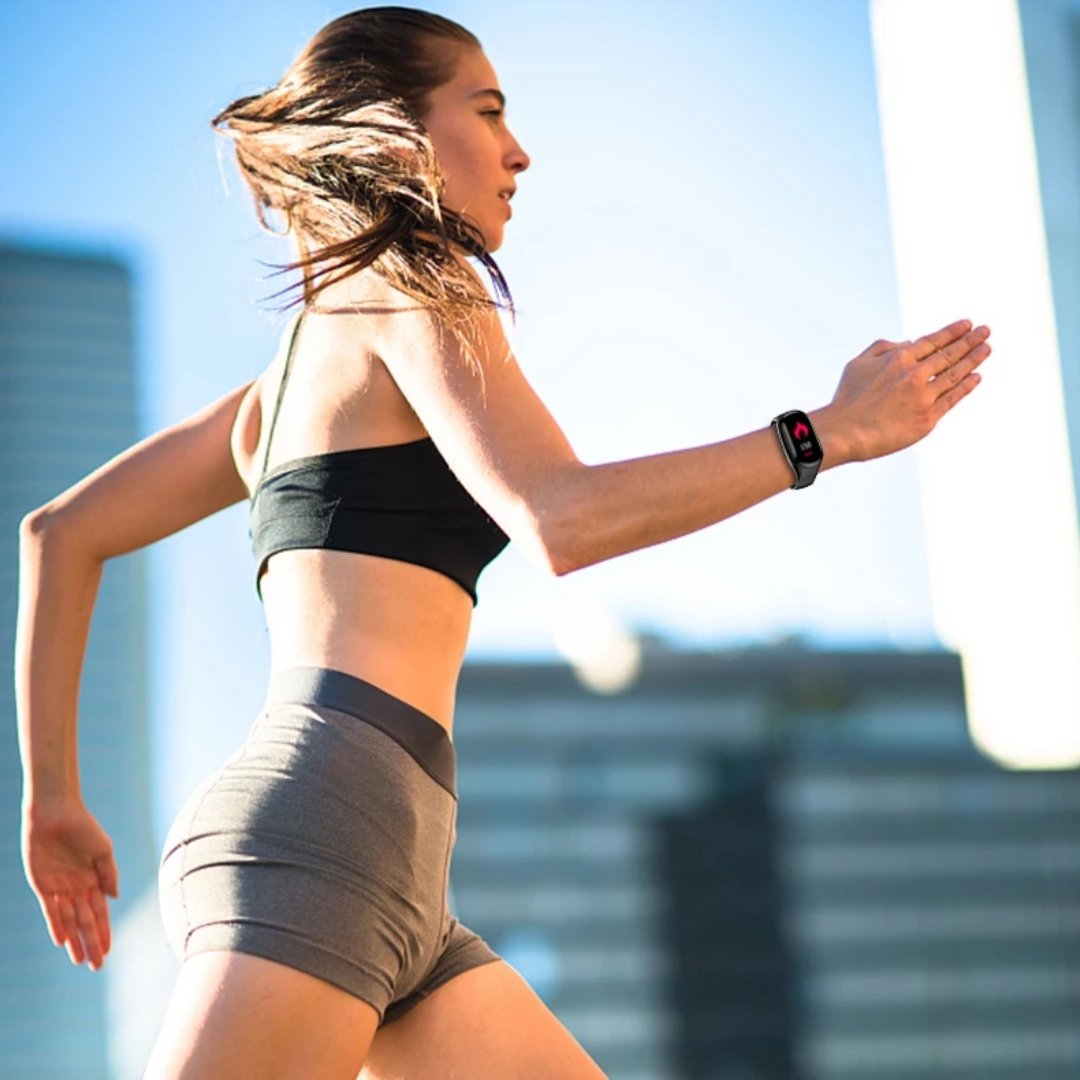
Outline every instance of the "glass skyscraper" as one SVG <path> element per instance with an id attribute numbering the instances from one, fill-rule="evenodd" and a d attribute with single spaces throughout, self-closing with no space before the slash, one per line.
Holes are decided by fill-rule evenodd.
<path id="1" fill-rule="evenodd" d="M 18 575 L 18 528 L 21 518 L 137 441 L 137 380 L 133 325 L 133 275 L 125 260 L 110 254 L 4 243 L 0 248 L 0 603 L 0 650 L 13 659 Z M 22 786 L 15 717 L 14 685 L 10 675 L 0 682 L 0 704 L 5 720 L 0 748 L 0 799 L 6 827 L 0 831 L 0 943 L 4 976 L 0 983 L 0 1075 L 41 1080 L 99 1080 L 111 1074 L 109 1004 L 128 975 L 111 954 L 100 973 L 72 965 L 65 951 L 53 946 L 41 911 L 22 869 L 18 826 Z M 106 563 L 92 622 L 81 682 L 78 722 L 79 760 L 83 798 L 113 841 L 120 875 L 120 899 L 109 901 L 114 940 L 157 872 L 148 794 L 149 756 L 144 557 L 136 553 Z"/>

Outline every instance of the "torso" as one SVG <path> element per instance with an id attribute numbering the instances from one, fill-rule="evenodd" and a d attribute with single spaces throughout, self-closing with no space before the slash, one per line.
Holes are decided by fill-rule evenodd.
<path id="1" fill-rule="evenodd" d="M 457 680 L 467 644 L 473 609 L 472 600 L 455 581 L 427 567 L 366 554 L 322 549 L 283 550 L 271 555 L 261 585 L 270 641 L 272 671 L 301 664 L 334 668 L 366 680 L 422 710 L 451 732 Z M 394 324 L 392 316 L 327 313 L 325 309 L 390 298 L 373 275 L 365 272 L 325 288 L 305 315 L 294 350 L 290 373 L 273 435 L 267 471 L 294 458 L 344 449 L 402 443 L 426 437 L 427 432 L 379 357 Z M 234 425 L 231 449 L 250 496 L 258 483 L 292 323 L 290 319 L 277 356 L 243 397 Z"/>

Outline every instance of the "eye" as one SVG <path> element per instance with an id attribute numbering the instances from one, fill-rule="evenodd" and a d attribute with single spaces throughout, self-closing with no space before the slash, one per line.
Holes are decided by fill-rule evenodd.
<path id="1" fill-rule="evenodd" d="M 504 112 L 500 109 L 493 109 L 491 110 L 485 110 L 481 112 L 481 115 L 488 116 L 492 116 L 497 118 L 501 118 Z"/>

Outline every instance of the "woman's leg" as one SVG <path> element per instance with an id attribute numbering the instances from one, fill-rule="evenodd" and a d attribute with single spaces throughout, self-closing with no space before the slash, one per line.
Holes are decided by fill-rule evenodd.
<path id="1" fill-rule="evenodd" d="M 146 1069 L 143 1080 L 234 1080 L 240 1076 L 265 1080 L 294 1080 L 299 1076 L 315 1080 L 355 1080 L 365 1060 L 378 1020 L 378 1010 L 354 995 L 318 977 L 262 957 L 229 951 L 208 951 L 192 955 L 183 962 L 163 1024 Z"/>
<path id="2" fill-rule="evenodd" d="M 466 970 L 443 984 L 400 1017 L 378 1028 L 358 1080 L 607 1080 L 602 1070 L 512 965 L 500 960 Z"/>

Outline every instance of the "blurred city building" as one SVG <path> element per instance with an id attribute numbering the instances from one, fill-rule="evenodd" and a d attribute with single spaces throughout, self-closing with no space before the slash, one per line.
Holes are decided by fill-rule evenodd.
<path id="1" fill-rule="evenodd" d="M 112 254 L 10 242 L 0 243 L 0 467 L 0 652 L 8 659 L 9 678 L 0 681 L 0 711 L 5 718 L 0 759 L 0 808 L 6 827 L 0 831 L 0 943 L 4 976 L 0 983 L 0 1075 L 25 1080 L 103 1080 L 110 1067 L 110 1003 L 137 966 L 125 969 L 109 960 L 99 974 L 71 963 L 66 952 L 52 945 L 44 917 L 22 870 L 19 827 L 22 787 L 11 671 L 17 598 L 19 522 L 24 515 L 82 478 L 138 439 L 136 361 L 133 339 L 133 281 L 126 261 Z M 86 803 L 113 840 L 121 872 L 119 900 L 109 901 L 114 931 L 121 931 L 127 914 L 157 870 L 149 810 L 144 561 L 140 554 L 105 564 L 82 676 L 78 725 L 81 788 Z"/>
<path id="2" fill-rule="evenodd" d="M 735 653 L 668 651 L 646 640 L 637 681 L 616 695 L 595 695 L 563 664 L 470 664 L 462 673 L 455 730 L 461 798 L 451 880 L 454 912 L 516 966 L 614 1080 L 909 1080 L 972 1080 L 1006 1076 L 1050 1080 L 1080 1075 L 1080 772 L 1008 772 L 975 753 L 966 729 L 959 658 L 951 653 L 820 652 L 792 642 Z"/>

